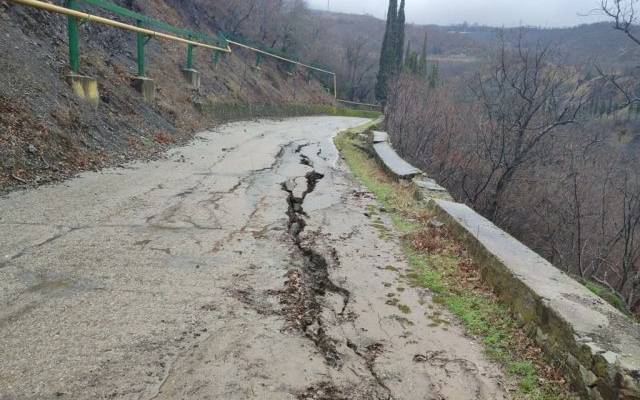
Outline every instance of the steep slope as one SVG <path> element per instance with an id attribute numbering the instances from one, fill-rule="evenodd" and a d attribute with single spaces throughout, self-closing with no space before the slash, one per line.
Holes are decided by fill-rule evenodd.
<path id="1" fill-rule="evenodd" d="M 83 24 L 80 29 L 81 45 L 81 73 L 98 78 L 101 102 L 97 109 L 77 99 L 66 82 L 68 72 L 66 18 L 6 2 L 0 1 L 0 91 L 0 192 L 19 186 L 38 184 L 66 177 L 81 170 L 92 169 L 129 159 L 150 156 L 171 143 L 188 140 L 195 131 L 211 126 L 225 118 L 224 112 L 231 103 L 246 116 L 253 116 L 256 109 L 271 113 L 300 111 L 300 105 L 330 104 L 332 100 L 319 81 L 307 82 L 305 71 L 299 71 L 291 76 L 283 72 L 277 62 L 265 60 L 259 71 L 254 69 L 255 55 L 242 51 L 223 57 L 219 65 L 214 65 L 211 52 L 195 51 L 195 66 L 202 74 L 202 88 L 197 91 L 189 89 L 180 71 L 186 60 L 186 47 L 171 42 L 152 40 L 147 46 L 148 75 L 155 80 L 157 87 L 156 102 L 147 105 L 129 82 L 136 71 L 135 34 L 96 24 Z M 165 0 L 146 2 L 126 0 L 118 3 L 178 26 L 213 33 L 216 25 L 215 19 L 207 14 L 215 12 L 215 7 L 203 11 L 196 1 Z M 110 16 L 104 12 L 91 8 L 92 12 Z M 269 105 L 268 111 L 255 105 Z"/>

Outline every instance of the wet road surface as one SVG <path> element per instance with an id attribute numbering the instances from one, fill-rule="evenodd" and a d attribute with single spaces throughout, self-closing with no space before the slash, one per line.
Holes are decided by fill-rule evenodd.
<path id="1" fill-rule="evenodd" d="M 65 183 L 12 194 L 0 199 L 0 399 L 403 399 L 506 399 L 500 369 L 486 360 L 480 345 L 467 337 L 450 315 L 433 302 L 429 291 L 409 287 L 401 275 L 409 271 L 390 221 L 373 197 L 349 174 L 331 140 L 340 131 L 367 121 L 356 118 L 312 117 L 283 120 L 234 123 L 200 135 L 191 145 L 171 151 L 165 159 L 80 176 Z"/>

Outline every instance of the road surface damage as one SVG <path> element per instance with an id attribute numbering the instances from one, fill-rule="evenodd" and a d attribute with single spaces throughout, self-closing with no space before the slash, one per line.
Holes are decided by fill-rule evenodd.
<path id="1" fill-rule="evenodd" d="M 509 399 L 500 368 L 485 359 L 481 344 L 475 343 L 425 289 L 411 287 L 406 276 L 410 271 L 388 215 L 349 173 L 332 143 L 334 134 L 365 121 L 353 118 L 312 117 L 295 119 L 236 123 L 202 134 L 194 144 L 174 150 L 163 160 L 85 174 L 67 183 L 12 194 L 0 199 L 0 286 L 0 399 L 10 399 L 220 399 L 320 399 L 324 400 Z M 438 314 L 438 324 L 429 316 Z"/>

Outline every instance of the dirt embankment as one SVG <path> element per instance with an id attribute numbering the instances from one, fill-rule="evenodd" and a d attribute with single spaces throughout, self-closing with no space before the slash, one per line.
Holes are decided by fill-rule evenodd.
<path id="1" fill-rule="evenodd" d="M 167 146 L 189 140 L 195 132 L 221 122 L 221 112 L 209 112 L 216 104 L 227 110 L 230 104 L 237 104 L 247 110 L 247 117 L 266 112 L 272 114 L 277 110 L 282 114 L 295 105 L 297 113 L 301 105 L 330 103 L 331 99 L 318 81 L 308 83 L 304 71 L 299 71 L 292 76 L 284 73 L 277 62 L 265 60 L 259 70 L 254 69 L 255 55 L 240 50 L 229 56 L 224 56 L 218 65 L 213 64 L 211 51 L 195 50 L 195 68 L 202 73 L 202 87 L 197 91 L 189 89 L 180 71 L 187 59 L 184 46 L 165 41 L 151 40 L 147 46 L 147 73 L 157 84 L 156 102 L 146 105 L 130 83 L 130 79 L 136 72 L 135 34 L 95 24 L 85 24 L 80 27 L 81 73 L 98 78 L 100 103 L 97 109 L 77 99 L 65 79 L 68 73 L 66 19 L 60 16 L 0 1 L 0 105 L 0 193 L 20 187 L 37 185 L 66 178 L 80 171 L 91 170 L 137 158 L 151 157 Z M 188 1 L 159 0 L 151 2 L 132 2 L 140 11 L 178 26 L 209 32 L 215 31 L 215 21 Z M 99 10 L 87 9 L 102 15 L 109 15 Z M 247 105 L 269 105 L 269 107 L 247 107 Z"/>

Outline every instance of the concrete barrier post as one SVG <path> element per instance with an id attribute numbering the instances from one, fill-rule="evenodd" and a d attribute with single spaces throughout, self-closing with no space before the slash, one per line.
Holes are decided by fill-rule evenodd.
<path id="1" fill-rule="evenodd" d="M 132 79 L 132 85 L 142 96 L 144 100 L 149 103 L 153 102 L 155 98 L 155 82 L 151 79 L 146 77 L 138 76 Z"/>
<path id="2" fill-rule="evenodd" d="M 187 81 L 190 88 L 196 90 L 200 89 L 201 83 L 201 79 L 200 74 L 197 70 L 193 69 L 183 69 L 182 71 L 183 75 Z"/>
<path id="3" fill-rule="evenodd" d="M 73 73 L 67 76 L 68 83 L 70 84 L 75 95 L 81 99 L 86 101 L 91 104 L 97 107 L 99 103 L 99 92 L 97 80 L 94 78 Z"/>

